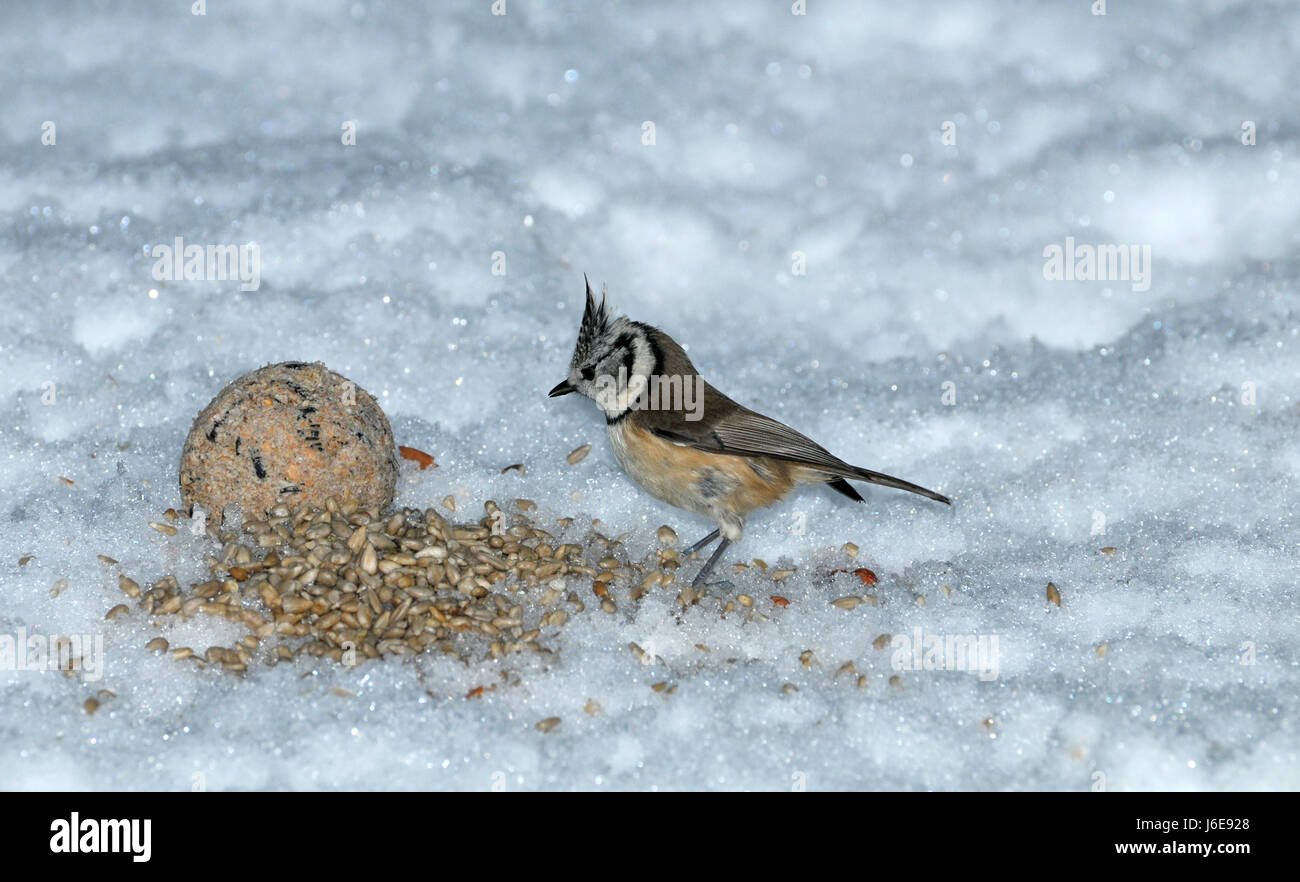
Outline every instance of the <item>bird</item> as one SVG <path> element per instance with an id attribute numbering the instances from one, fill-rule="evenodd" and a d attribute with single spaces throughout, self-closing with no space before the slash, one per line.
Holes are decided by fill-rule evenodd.
<path id="1" fill-rule="evenodd" d="M 622 469 L 652 496 L 671 505 L 710 518 L 717 527 L 687 550 L 687 558 L 722 537 L 720 543 L 692 581 L 694 588 L 703 585 L 728 546 L 741 540 L 747 514 L 776 503 L 798 485 L 823 484 L 857 502 L 864 499 L 848 481 L 852 480 L 905 490 L 951 506 L 950 498 L 909 481 L 846 463 L 791 427 L 737 403 L 704 380 L 681 345 L 656 327 L 609 313 L 604 285 L 598 305 L 585 274 L 586 302 L 567 377 L 547 393 L 553 398 L 576 392 L 595 401 L 604 414 L 611 448 Z"/>

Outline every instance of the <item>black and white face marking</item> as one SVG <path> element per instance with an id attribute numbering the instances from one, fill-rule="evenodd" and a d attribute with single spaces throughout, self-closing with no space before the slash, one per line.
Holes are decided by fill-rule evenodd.
<path id="1" fill-rule="evenodd" d="M 607 312 L 604 293 L 598 306 L 588 283 L 585 309 L 567 379 L 551 390 L 550 395 L 554 397 L 576 391 L 596 401 L 605 412 L 608 421 L 614 422 L 630 411 L 646 389 L 650 380 L 661 368 L 662 355 L 650 336 L 646 326 L 623 317 L 611 319 Z"/>
<path id="2" fill-rule="evenodd" d="M 645 390 L 650 378 L 658 368 L 656 356 L 645 329 L 621 316 L 611 323 L 580 358 L 577 351 L 571 367 L 568 382 L 576 391 L 596 401 L 609 419 L 615 419 L 627 413 Z"/>

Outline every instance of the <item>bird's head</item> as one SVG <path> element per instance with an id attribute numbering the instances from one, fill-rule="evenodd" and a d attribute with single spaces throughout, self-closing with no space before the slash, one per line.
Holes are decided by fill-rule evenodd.
<path id="1" fill-rule="evenodd" d="M 597 402 L 609 417 L 618 417 L 632 407 L 637 398 L 644 390 L 650 376 L 656 370 L 656 359 L 647 328 L 622 316 L 611 317 L 607 310 L 604 287 L 599 306 L 588 281 L 586 287 L 586 303 L 567 378 L 549 391 L 550 398 L 577 392 Z"/>

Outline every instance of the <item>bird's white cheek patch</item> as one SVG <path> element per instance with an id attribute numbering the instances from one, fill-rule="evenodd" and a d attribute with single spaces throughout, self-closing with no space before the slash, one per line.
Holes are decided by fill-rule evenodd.
<path id="1" fill-rule="evenodd" d="M 634 374 L 628 381 L 625 389 L 621 391 L 619 402 L 622 411 L 629 409 L 639 400 L 647 385 L 647 379 L 644 375 Z"/>

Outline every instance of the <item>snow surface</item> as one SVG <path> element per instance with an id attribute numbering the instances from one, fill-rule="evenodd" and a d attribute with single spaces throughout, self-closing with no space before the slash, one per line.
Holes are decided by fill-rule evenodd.
<path id="1" fill-rule="evenodd" d="M 202 18 L 180 3 L 6 4 L 0 14 L 0 297 L 0 633 L 102 634 L 107 655 L 102 681 L 0 670 L 0 788 L 916 789 L 1243 789 L 1300 787 L 1297 583 L 1300 174 L 1300 4 L 1282 2 L 1112 3 L 1103 18 L 1084 3 L 840 3 L 812 0 L 800 17 L 787 4 L 575 4 L 510 0 L 506 17 L 474 2 L 209 2 Z M 426 508 L 452 492 L 477 518 L 483 499 L 535 498 L 544 517 L 596 517 L 639 558 L 667 522 L 689 543 L 711 526 L 652 500 L 618 471 L 592 403 L 544 395 L 565 373 L 580 311 L 582 273 L 609 284 L 613 305 L 674 334 L 722 390 L 801 429 L 847 459 L 951 493 L 953 509 L 874 487 L 864 505 L 812 488 L 753 518 L 728 564 L 756 558 L 798 569 L 778 590 L 755 568 L 732 576 L 767 622 L 700 604 L 681 614 L 668 592 L 582 614 L 545 638 L 555 658 L 458 663 L 441 657 L 343 668 L 306 659 L 236 677 L 147 654 L 151 624 L 102 618 L 121 598 L 106 553 L 138 580 L 198 577 L 206 540 L 147 528 L 178 499 L 176 463 L 192 418 L 226 381 L 265 362 L 320 359 L 378 396 L 401 442 L 433 453 L 440 469 L 403 464 L 398 503 Z M 155 281 L 149 247 L 179 237 L 202 244 L 259 243 L 261 289 L 240 293 L 237 282 Z M 958 671 L 898 671 L 874 639 L 924 632 L 998 638 L 997 677 Z M 1045 280 L 1044 247 L 1075 241 L 1152 246 L 1152 284 Z M 862 588 L 850 574 L 818 584 L 811 569 L 848 566 L 846 540 L 879 575 L 878 604 L 842 611 L 827 601 Z M 230 638 L 220 623 L 195 621 L 164 634 L 198 648 Z M 118 694 L 91 717 L 81 703 L 105 687 Z M 520 684 L 466 698 L 507 673 Z M 564 455 L 586 441 L 594 452 L 573 468 Z M 634 640 L 657 659 L 643 666 L 626 647 Z M 340 143 L 347 120 L 357 121 L 356 146 Z M 56 145 L 40 143 L 45 120 L 56 123 Z M 834 674 L 848 660 L 866 679 Z"/>

